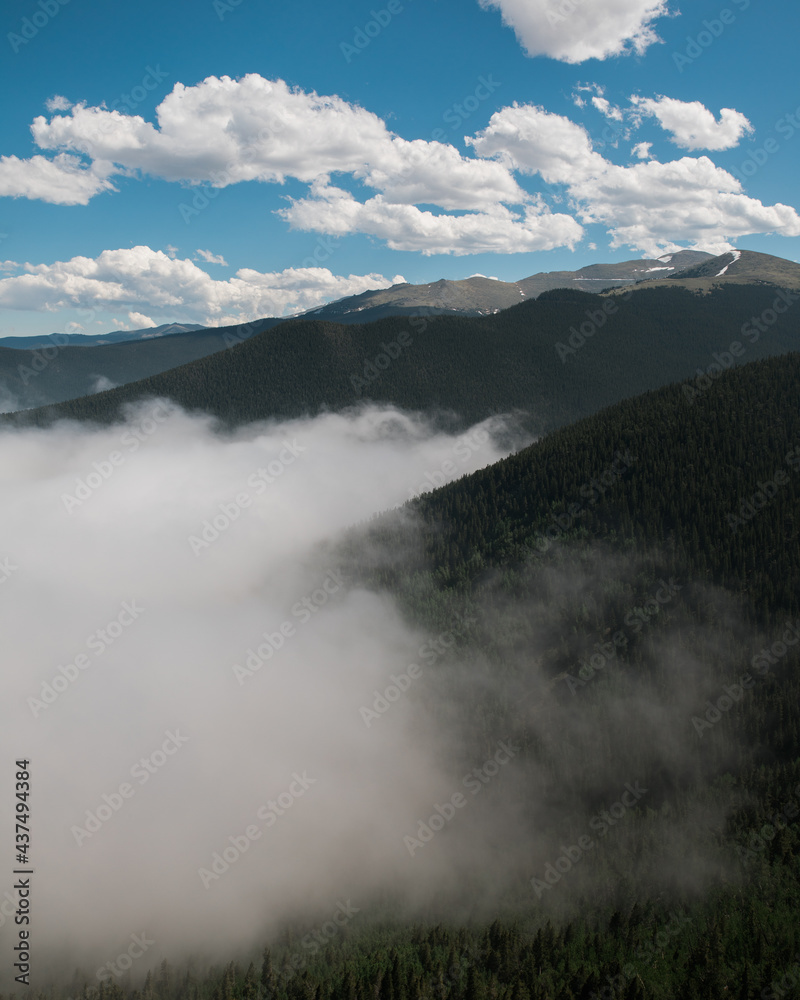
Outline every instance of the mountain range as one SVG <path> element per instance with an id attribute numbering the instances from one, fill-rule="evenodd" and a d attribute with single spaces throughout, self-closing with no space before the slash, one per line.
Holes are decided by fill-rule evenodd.
<path id="1" fill-rule="evenodd" d="M 28 411 L 10 419 L 46 424 L 63 417 L 108 422 L 119 418 L 123 405 L 152 397 L 168 397 L 189 410 L 209 412 L 229 425 L 342 410 L 369 400 L 437 414 L 463 426 L 498 413 L 518 412 L 525 432 L 537 435 L 572 422 L 616 401 L 694 376 L 700 393 L 722 368 L 800 349 L 800 311 L 793 307 L 798 294 L 763 284 L 743 284 L 715 279 L 721 286 L 702 293 L 665 280 L 657 288 L 631 289 L 622 299 L 559 288 L 491 316 L 393 316 L 361 325 L 302 319 L 280 323 L 231 347 L 144 379 L 60 404 Z M 97 349 L 131 351 L 141 345 L 129 345 Z M 759 330 L 752 321 L 763 316 L 768 320 Z"/>
<path id="2" fill-rule="evenodd" d="M 29 409 L 54 404 L 149 378 L 224 350 L 277 326 L 289 325 L 295 331 L 302 322 L 325 322 L 363 326 L 388 317 L 405 318 L 418 325 L 421 317 L 448 316 L 465 318 L 492 317 L 509 308 L 530 302 L 558 289 L 611 294 L 620 290 L 682 287 L 699 292 L 730 285 L 763 285 L 800 289 L 800 264 L 749 251 L 736 251 L 714 257 L 701 251 L 683 251 L 657 259 L 591 265 L 574 272 L 544 272 L 511 284 L 476 275 L 461 281 L 442 280 L 428 285 L 398 285 L 333 302 L 298 317 L 264 319 L 225 328 L 206 328 L 174 323 L 148 330 L 120 331 L 97 337 L 74 335 L 29 338 L 0 339 L 0 409 L 7 411 Z M 547 368 L 545 356 L 550 348 L 544 345 L 541 363 Z M 558 339 L 556 326 L 551 329 L 554 343 Z M 686 371 L 676 368 L 675 377 L 682 377 Z M 354 344 L 362 335 L 352 334 Z M 581 323 L 580 309 L 574 321 Z"/>

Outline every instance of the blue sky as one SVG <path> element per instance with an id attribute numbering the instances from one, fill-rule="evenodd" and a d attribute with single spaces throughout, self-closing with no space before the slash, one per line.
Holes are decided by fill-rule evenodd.
<path id="1" fill-rule="evenodd" d="M 679 6 L 674 0 L 369 0 L 285 5 L 254 0 L 204 0 L 112 5 L 91 0 L 8 0 L 2 11 L 0 78 L 4 97 L 0 147 L 0 335 L 136 328 L 173 320 L 213 324 L 290 313 L 400 279 L 421 282 L 481 273 L 509 280 L 542 271 L 665 253 L 678 247 L 739 247 L 800 259 L 800 201 L 796 186 L 800 141 L 800 97 L 795 66 L 800 9 L 775 0 L 696 0 Z"/>

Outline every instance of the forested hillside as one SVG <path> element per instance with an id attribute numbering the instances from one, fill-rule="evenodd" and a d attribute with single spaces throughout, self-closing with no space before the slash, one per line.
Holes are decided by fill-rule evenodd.
<path id="1" fill-rule="evenodd" d="M 702 377 L 709 383 L 721 368 L 800 347 L 800 317 L 792 294 L 765 287 L 731 286 L 700 296 L 680 288 L 661 288 L 612 299 L 569 290 L 554 291 L 491 317 L 389 318 L 362 326 L 299 321 L 283 323 L 234 348 L 120 388 L 28 414 L 24 418 L 41 425 L 61 417 L 107 421 L 117 418 L 121 405 L 149 396 L 167 396 L 191 410 L 203 410 L 234 424 L 272 417 L 290 417 L 349 407 L 367 399 L 390 402 L 411 410 L 445 410 L 457 414 L 462 425 L 514 409 L 525 411 L 528 429 L 538 433 L 562 426 L 614 402 L 689 376 Z"/>
<path id="2" fill-rule="evenodd" d="M 766 626 L 800 610 L 800 353 L 732 369 L 700 391 L 693 382 L 669 386 L 623 402 L 556 432 L 511 457 L 420 498 L 410 505 L 426 526 L 418 566 L 432 565 L 442 586 L 470 593 L 489 572 L 512 572 L 531 559 L 543 559 L 561 541 L 603 539 L 620 546 L 658 552 L 664 573 L 687 572 L 745 598 L 749 620 Z"/>

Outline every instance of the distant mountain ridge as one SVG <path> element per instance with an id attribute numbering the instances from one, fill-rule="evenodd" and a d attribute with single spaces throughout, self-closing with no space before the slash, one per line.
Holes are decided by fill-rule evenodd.
<path id="1" fill-rule="evenodd" d="M 203 325 L 174 322 L 155 327 L 128 331 L 119 330 L 97 335 L 55 333 L 48 335 L 41 335 L 26 337 L 18 337 L 12 336 L 0 338 L 0 347 L 22 350 L 53 345 L 54 343 L 61 346 L 102 346 L 107 344 L 154 339 L 165 336 L 204 329 Z"/>
<path id="2" fill-rule="evenodd" d="M 685 250 L 656 259 L 638 259 L 621 262 L 592 264 L 575 271 L 541 272 L 514 282 L 506 282 L 480 275 L 458 280 L 441 279 L 429 284 L 397 284 L 388 289 L 372 290 L 310 310 L 295 318 L 321 319 L 344 323 L 360 323 L 390 316 L 422 312 L 428 315 L 458 313 L 472 316 L 489 315 L 537 297 L 546 291 L 567 287 L 589 292 L 598 292 L 612 287 L 627 286 L 646 279 L 649 274 L 664 277 L 680 273 L 711 260 L 712 254 L 702 251 Z"/>

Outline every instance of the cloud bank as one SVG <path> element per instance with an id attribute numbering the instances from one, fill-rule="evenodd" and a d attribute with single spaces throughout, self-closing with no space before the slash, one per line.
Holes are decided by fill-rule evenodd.
<path id="1" fill-rule="evenodd" d="M 248 268 L 239 269 L 230 279 L 215 279 L 189 259 L 175 258 L 146 246 L 103 251 L 97 258 L 78 257 L 49 264 L 25 265 L 26 273 L 0 279 L 0 307 L 22 310 L 35 310 L 127 308 L 148 322 L 131 321 L 141 326 L 156 325 L 148 316 L 152 311 L 212 325 L 222 325 L 269 316 L 281 316 L 306 310 L 335 299 L 403 282 L 401 274 L 388 279 L 379 274 L 336 276 L 328 268 L 290 268 L 280 272 L 264 273 Z M 220 264 L 225 261 L 207 258 L 208 251 L 197 251 L 207 263 Z"/>
<path id="2" fill-rule="evenodd" d="M 615 164 L 596 151 L 583 125 L 530 104 L 495 109 L 486 128 L 464 138 L 473 155 L 464 155 L 452 144 L 430 140 L 409 140 L 389 130 L 379 115 L 334 95 L 320 95 L 251 73 L 240 79 L 212 76 L 191 87 L 178 83 L 156 108 L 156 122 L 102 107 L 49 102 L 50 117 L 38 116 L 30 127 L 39 152 L 28 160 L 7 156 L 0 161 L 0 195 L 37 198 L 59 204 L 85 205 L 94 197 L 114 190 L 114 176 L 150 176 L 184 186 L 175 206 L 188 222 L 224 187 L 249 182 L 282 186 L 290 179 L 309 185 L 306 193 L 273 210 L 295 229 L 338 236 L 365 234 L 393 249 L 424 254 L 524 253 L 578 245 L 589 223 L 606 226 L 613 247 L 626 245 L 645 254 L 707 244 L 717 248 L 750 233 L 800 234 L 800 218 L 792 206 L 767 205 L 745 195 L 739 182 L 704 155 L 660 163 L 653 157 L 641 157 L 641 142 L 627 164 Z M 625 138 L 648 117 L 657 121 L 681 149 L 729 150 L 753 130 L 750 121 L 736 109 L 722 109 L 719 119 L 700 102 L 633 96 L 628 111 L 612 105 L 596 84 L 577 87 L 593 93 L 588 104 L 608 118 Z M 585 47 L 591 31 L 599 32 L 594 53 L 619 51 L 626 38 L 634 48 L 652 43 L 650 21 L 665 12 L 662 4 L 634 0 L 611 0 L 604 4 L 576 4 L 549 27 L 555 35 Z M 527 18 L 547 22 L 549 8 L 509 2 L 502 9 L 517 27 Z M 529 174 L 538 174 L 544 189 L 533 193 L 522 184 Z M 211 250 L 198 250 L 196 259 L 216 265 L 221 258 Z M 585 109 L 588 101 L 578 94 L 576 104 Z"/>
<path id="3" fill-rule="evenodd" d="M 406 500 L 425 478 L 452 463 L 460 476 L 504 455 L 492 438 L 493 420 L 470 448 L 454 453 L 460 439 L 433 431 L 425 421 L 388 409 L 246 428 L 231 437 L 216 435 L 209 421 L 151 401 L 132 412 L 126 424 L 103 429 L 63 425 L 47 431 L 0 432 L 0 508 L 9 526 L 2 555 L 14 569 L 4 582 L 0 608 L 7 667 L 0 725 L 6 757 L 30 757 L 37 955 L 89 971 L 123 952 L 133 933 L 155 940 L 144 965 L 187 948 L 209 954 L 260 943 L 280 922 L 303 914 L 332 911 L 340 898 L 364 908 L 378 891 L 405 886 L 407 897 L 424 896 L 432 874 L 423 859 L 414 864 L 401 838 L 447 788 L 439 753 L 449 739 L 428 727 L 416 697 L 405 698 L 369 727 L 360 712 L 416 660 L 429 637 L 406 625 L 391 600 L 350 586 L 319 547 L 352 523 Z M 13 794 L 8 767 L 2 778 L 4 823 Z M 0 900 L 13 882 L 5 870 Z"/>

